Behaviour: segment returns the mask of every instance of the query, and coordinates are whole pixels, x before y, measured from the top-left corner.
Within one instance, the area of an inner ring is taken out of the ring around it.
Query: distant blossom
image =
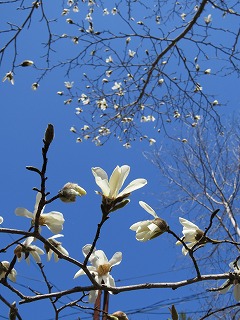
[[[14,252],[19,262],[23,257],[29,265],[30,263],[30,254],[36,262],[37,263],[41,263],[41,260],[40,255],[44,255],[44,251],[42,249],[35,245],[31,245],[34,240],[34,237],[29,237],[21,244],[20,244],[15,248]]]
[[[234,285],[233,292],[235,300],[239,302],[240,300],[240,282],[238,279],[234,279],[232,283],[230,280],[226,280],[221,286],[219,289],[220,293],[224,294],[232,288]],[[236,262],[231,262],[229,265],[232,270],[233,268],[233,273],[234,273],[238,276],[240,276],[240,264],[239,260]]]
[[[47,239],[50,244],[54,247],[61,253],[67,256],[69,256],[69,255],[68,251],[64,248],[62,247],[62,243],[54,239],[60,238],[58,237],[63,237],[63,235],[61,234],[57,234]],[[51,258],[53,254],[55,262],[58,262],[59,258],[58,254],[52,250],[48,244],[46,242],[44,245],[44,248],[47,254],[47,256],[48,262]]]
[[[7,273],[10,266],[10,262],[6,261],[1,261],[0,264],[0,280],[4,278],[6,274]],[[8,277],[11,281],[15,282],[16,281],[16,277],[17,273],[15,269],[13,267],[12,269],[8,275]]]

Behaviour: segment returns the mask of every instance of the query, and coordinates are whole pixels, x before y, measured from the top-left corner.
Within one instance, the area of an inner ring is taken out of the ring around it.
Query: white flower
[[[106,286],[110,286],[115,287],[115,283],[114,279],[109,273],[113,266],[120,264],[122,260],[122,253],[117,251],[109,261],[108,260],[105,254],[102,250],[94,250],[92,254],[90,255],[89,260],[92,265],[87,267],[88,269],[94,277],[97,283],[102,284],[103,282]],[[98,292],[98,290],[93,290],[95,291],[90,291],[89,296],[89,301],[90,303],[94,303],[96,299]],[[86,257],[90,250],[91,246],[91,245],[88,244],[83,247],[82,251],[84,256]],[[80,276],[85,274],[85,272],[81,269],[75,274],[74,279]]]
[[[106,72],[106,76],[109,77],[110,77],[113,71],[114,70],[107,70]]]
[[[108,181],[108,176],[106,172],[102,168],[98,167],[92,168],[92,172],[95,178],[95,181],[102,191],[103,192],[96,192],[104,197],[112,200],[123,197],[127,197],[131,192],[143,187],[143,186],[147,184],[147,180],[143,179],[136,179],[131,182],[123,191],[119,192],[125,181],[130,171],[130,167],[127,165],[120,166],[122,167],[117,166],[114,170],[109,180]]]
[[[204,236],[203,238],[204,233],[198,226],[189,221],[185,219],[180,217],[179,220],[183,227],[183,231],[182,232],[184,236],[181,238],[189,249],[191,249],[194,245],[198,243],[200,246],[204,245],[207,241],[207,240]],[[187,255],[188,251],[183,245],[182,252],[185,255]],[[179,241],[176,242],[177,246],[183,244]]]
[[[122,82],[121,84],[121,82],[117,83],[119,82],[115,82],[113,88],[112,86],[112,90],[116,90],[121,89]]]
[[[144,242],[148,240],[150,240],[160,235],[166,231],[167,229],[167,225],[165,221],[158,217],[158,216],[154,210],[146,203],[142,201],[139,201],[140,206],[150,214],[154,217],[154,220],[150,220],[142,221],[135,223],[130,227],[130,230],[135,231],[136,231],[136,239],[139,241]]]
[[[106,110],[108,106],[108,105],[105,98],[101,99],[103,100],[98,100],[96,101],[98,108],[100,108],[102,110]]]
[[[44,209],[45,206],[44,206],[41,213],[40,212],[39,221],[39,225],[42,226],[47,226],[52,232],[56,234],[60,232],[63,228],[64,218],[61,212],[53,211],[49,213],[43,213]],[[37,212],[39,204],[40,201],[42,196],[40,192],[38,192],[36,197],[36,201],[33,213],[24,208],[17,208],[14,213],[18,216],[23,216],[31,219],[32,220],[32,224],[34,224],[35,220],[35,216]]]
[[[21,244],[20,244],[15,248],[14,253],[18,259],[20,262],[23,257],[29,265],[30,263],[30,253],[36,262],[37,263],[41,263],[41,260],[40,255],[44,255],[44,251],[40,248],[35,245],[31,245],[31,244],[34,240],[34,237],[29,237]]]
[[[112,63],[113,61],[112,57],[110,55],[107,59],[106,57],[106,63]]]
[[[184,22],[187,15],[185,14],[187,13],[183,13],[179,16],[181,17]]]
[[[135,51],[129,49],[128,53],[129,57],[134,57],[136,53]]]
[[[112,14],[115,15],[118,13],[117,8],[113,8],[111,11]]]
[[[3,217],[0,216],[0,224],[2,224],[4,220]]]
[[[109,15],[109,12],[107,8],[103,9],[103,15]]]
[[[65,8],[65,10],[64,8],[61,14],[63,16],[68,14],[70,10]]]
[[[228,280],[227,280],[223,283],[219,289],[222,294],[226,293],[233,285],[234,287],[233,292],[235,300],[239,302],[240,300],[240,282],[236,279],[234,279],[233,282],[231,282]],[[232,270],[233,268],[233,272],[238,276],[240,276],[240,265],[239,260],[236,262],[231,262],[229,265]],[[224,289],[221,289],[222,288]]]
[[[207,17],[204,17],[204,20],[207,25],[212,21],[212,18],[210,13]]]
[[[3,79],[2,82],[5,82],[7,79],[10,83],[11,82],[12,85],[14,85],[14,81],[13,72],[9,71],[11,72],[6,73],[6,74]]]
[[[10,266],[10,263],[7,261],[3,261],[1,262],[0,263],[0,280],[4,278]],[[16,277],[17,273],[15,269],[13,267],[12,269],[8,275],[8,277],[11,281],[15,282],[16,281]]]
[[[68,251],[64,248],[62,246],[60,241],[55,240],[56,238],[63,237],[63,235],[61,234],[57,234],[47,239],[49,243],[55,247],[58,251],[67,256],[69,256],[69,255]],[[44,248],[47,254],[47,258],[49,262],[50,258],[51,260],[52,254],[54,254],[54,259],[56,263],[59,259],[59,257],[57,253],[55,252],[45,243],[44,246]]]
[[[215,106],[219,104],[218,100],[214,100],[212,103],[213,106]]]
[[[156,140],[152,138],[150,138],[149,141],[149,145],[152,146],[155,142],[156,144]]]
[[[65,86],[67,89],[71,89],[73,86],[74,82],[71,82],[68,81],[64,82]]]

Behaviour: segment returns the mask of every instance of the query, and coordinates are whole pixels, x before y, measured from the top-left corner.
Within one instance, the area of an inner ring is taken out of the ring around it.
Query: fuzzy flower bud
[[[29,60],[24,60],[20,65],[20,66],[25,67],[31,66],[35,63],[33,61]]]
[[[77,184],[68,182],[68,183],[64,185],[64,186],[59,192],[59,198],[64,202],[75,202],[76,198],[76,196],[81,196],[86,195],[86,193],[85,189],[84,189]]]

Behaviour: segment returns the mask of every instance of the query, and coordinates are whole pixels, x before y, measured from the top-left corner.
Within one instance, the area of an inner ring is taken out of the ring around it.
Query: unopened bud
[[[76,198],[76,196],[81,196],[86,195],[87,192],[81,187],[77,184],[73,183],[68,182],[70,183],[65,184],[63,188],[59,191],[59,198],[64,202],[75,202]]]
[[[23,246],[19,245],[15,248],[14,253],[15,254],[17,258],[21,258],[22,248],[22,247]]]
[[[20,66],[25,67],[31,66],[35,63],[33,61],[29,60],[24,60],[20,65]]]
[[[108,315],[108,319],[111,319],[116,320],[114,319],[123,320],[128,320],[128,318],[126,314],[124,312],[120,311],[117,311],[112,314]]]
[[[52,124],[48,124],[48,126],[45,132],[45,136],[44,139],[46,144],[50,145],[54,137],[54,128]]]
[[[156,230],[155,230],[150,239],[151,239],[155,238],[159,236],[168,230],[168,226],[165,220],[164,220],[160,218],[156,218],[151,222],[154,224],[159,228]]]

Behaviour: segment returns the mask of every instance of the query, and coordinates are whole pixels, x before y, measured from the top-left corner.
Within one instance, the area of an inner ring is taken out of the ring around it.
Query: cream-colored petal
[[[142,201],[139,201],[139,205],[150,214],[155,218],[159,218],[158,217],[155,211],[146,203]]]
[[[110,188],[110,192],[111,196],[110,197],[116,198],[127,177],[128,176],[130,171],[130,167],[126,165],[120,166],[122,167],[117,166],[114,170],[110,178],[109,182]]]
[[[93,167],[92,170],[92,172],[95,178],[98,177],[99,177],[103,180],[108,180],[108,176],[107,174],[102,168],[98,167]]]
[[[103,180],[99,177],[96,177],[95,180],[97,185],[98,185],[102,192],[104,196],[108,197],[110,193],[110,189],[109,184],[107,180]]]
[[[179,221],[185,228],[190,229],[198,230],[199,229],[198,226],[187,220],[183,218],[179,217]]]
[[[15,210],[15,214],[18,216],[23,216],[28,218],[33,219],[33,213],[32,213],[26,209],[24,208],[16,208]]]
[[[99,265],[101,265],[109,263],[107,258],[105,254],[102,250],[96,250],[94,254],[97,259],[95,259],[91,261],[92,265],[96,268],[98,268]]]
[[[3,217],[0,216],[0,224],[2,224],[4,220]]]
[[[118,197],[120,197],[126,194],[131,193],[131,192],[143,187],[144,186],[147,184],[147,180],[145,179],[135,179],[137,180],[133,180],[123,191],[119,193]]]
[[[95,303],[96,300],[98,295],[98,290],[93,290],[89,292],[89,298],[88,296],[89,303]]]
[[[109,261],[109,264],[112,266],[110,267],[117,265],[121,263],[122,259],[122,252],[116,252],[113,256]]]

